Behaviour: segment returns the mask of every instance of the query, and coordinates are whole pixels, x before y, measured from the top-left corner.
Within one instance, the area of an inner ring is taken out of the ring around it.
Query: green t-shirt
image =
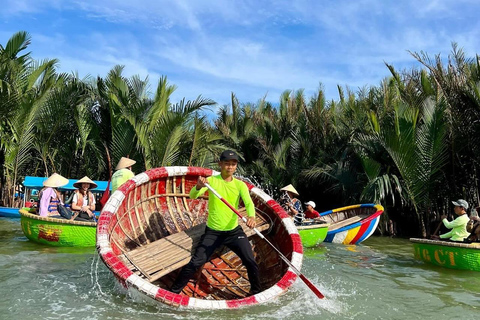
[[[244,182],[235,178],[231,182],[227,182],[219,175],[207,177],[207,181],[213,189],[217,191],[225,200],[235,208],[238,209],[240,198],[242,199],[246,208],[248,217],[255,217],[255,208],[247,186]],[[208,213],[207,226],[213,230],[222,231],[227,231],[232,230],[238,226],[238,217],[232,210],[213,194],[210,193],[208,204]],[[199,190],[198,191],[195,185],[190,192],[190,198],[195,199],[209,190],[205,187]]]
[[[112,189],[112,193],[116,191],[121,185],[130,179],[134,177],[134,173],[130,170],[125,168],[118,170],[112,175],[111,181]]]
[[[468,225],[469,218],[467,214],[464,214],[457,217],[457,218],[450,222],[446,219],[442,219],[444,224],[448,229],[452,229],[450,232],[440,235],[440,238],[444,239],[446,238],[450,238],[450,240],[455,241],[463,241],[463,239],[468,237],[469,233],[466,229],[467,223]]]

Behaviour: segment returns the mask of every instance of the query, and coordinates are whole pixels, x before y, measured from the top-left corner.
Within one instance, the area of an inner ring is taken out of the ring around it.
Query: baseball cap
[[[462,199],[458,199],[457,201],[452,201],[452,203],[456,206],[462,207],[466,209],[470,208],[469,207],[468,203],[466,203],[468,202]]]
[[[234,160],[238,161],[239,160],[238,156],[234,151],[230,150],[226,150],[222,152],[220,156],[220,161]]]
[[[305,205],[309,205],[313,207],[314,209],[316,205],[315,202],[311,201],[309,201],[305,203]]]

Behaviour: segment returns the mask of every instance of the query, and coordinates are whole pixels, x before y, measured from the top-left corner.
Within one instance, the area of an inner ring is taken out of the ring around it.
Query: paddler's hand
[[[196,189],[199,190],[203,188],[204,187],[206,187],[206,183],[207,181],[205,177],[199,176],[197,180],[197,182]]]
[[[447,219],[447,215],[443,214],[444,215],[441,215],[440,219],[443,220],[443,219]]]
[[[256,221],[254,217],[248,217],[247,220],[246,225],[247,223],[247,226],[251,228],[255,228],[256,224]]]

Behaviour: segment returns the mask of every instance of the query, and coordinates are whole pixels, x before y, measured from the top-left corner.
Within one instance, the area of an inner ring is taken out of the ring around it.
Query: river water
[[[153,305],[125,293],[99,258],[94,248],[81,249],[75,248],[54,248],[31,243],[22,233],[19,219],[0,218],[0,319],[205,319],[432,319],[477,319],[480,311],[480,272],[451,270],[428,265],[413,259],[413,247],[408,240],[382,237],[372,237],[359,246],[347,246],[331,244],[323,244],[316,248],[305,250],[302,273],[315,284],[327,298],[320,301],[299,279],[288,293],[267,304],[234,310],[216,311],[205,311],[177,309],[161,305]]]

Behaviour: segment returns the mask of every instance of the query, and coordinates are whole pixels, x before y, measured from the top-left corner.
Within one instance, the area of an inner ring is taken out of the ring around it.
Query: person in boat
[[[254,257],[251,245],[242,227],[238,225],[238,217],[217,197],[210,195],[208,202],[208,216],[205,231],[189,263],[183,268],[170,289],[173,293],[180,293],[194,274],[212,255],[218,247],[225,245],[240,257],[246,267],[251,286],[250,293],[255,294],[261,291],[259,269]],[[238,209],[240,197],[245,205],[247,216],[247,226],[253,229],[256,225],[255,218],[255,208],[247,186],[244,182],[232,177],[237,168],[238,156],[234,151],[227,150],[221,153],[219,164],[222,173],[216,176],[204,177],[199,177],[196,185],[190,191],[190,198],[196,199],[207,191],[206,185],[207,181],[229,204]]]
[[[64,186],[70,181],[59,174],[55,173],[42,183],[44,187],[40,190],[38,197],[39,201],[38,214],[43,217],[61,217],[58,211],[58,205],[63,204],[62,200],[62,196],[57,188]]]
[[[114,174],[112,175],[111,179],[112,189],[112,193],[113,193],[124,183],[130,179],[134,177],[134,173],[132,171],[132,167],[136,162],[137,161],[124,157],[122,157],[118,163],[115,169],[116,170]]]
[[[96,202],[95,197],[91,191],[91,189],[97,188],[97,184],[92,181],[87,175],[81,179],[75,182],[73,186],[78,189],[74,191],[71,206],[73,213],[72,220],[86,221],[90,221],[95,220],[95,215],[94,211]]]
[[[470,234],[467,239],[468,242],[479,242],[480,240],[480,219],[479,215],[480,211],[480,206],[475,208],[476,212],[473,212],[468,223],[466,228],[467,230]]]
[[[320,214],[314,209],[316,206],[315,202],[311,201],[309,201],[305,203],[306,207],[306,209],[304,213],[305,214],[305,218],[312,219],[320,218]]]
[[[457,216],[452,222],[448,221],[445,214],[441,216],[442,221],[445,227],[452,230],[446,233],[439,236],[433,235],[431,239],[448,239],[452,241],[463,242],[469,235],[466,229],[466,227],[470,219],[469,218],[466,211],[469,207],[468,202],[462,199],[455,201],[451,201],[454,205],[454,211]]]
[[[280,204],[293,219],[296,224],[301,224],[304,219],[304,215],[302,206],[300,200],[295,197],[300,195],[293,186],[294,185],[290,184],[280,189],[283,193],[280,200]]]

